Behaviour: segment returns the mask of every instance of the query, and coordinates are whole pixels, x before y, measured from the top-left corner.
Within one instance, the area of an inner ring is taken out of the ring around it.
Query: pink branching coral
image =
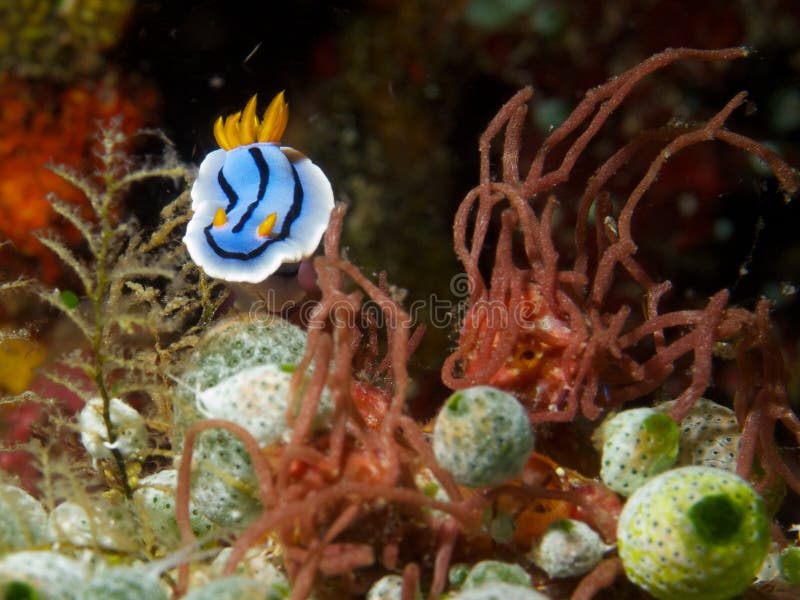
[[[724,61],[746,56],[744,47],[718,50],[668,49],[589,92],[568,118],[543,141],[526,173],[520,172],[520,147],[531,88],[522,89],[500,110],[480,139],[481,181],[465,198],[455,218],[455,248],[471,283],[470,301],[457,349],[442,368],[445,383],[455,389],[488,383],[510,390],[527,403],[532,422],[572,421],[580,413],[593,420],[604,410],[644,396],[657,389],[673,374],[675,360],[692,355],[691,380],[671,410],[671,416],[680,421],[712,382],[712,360],[715,355],[734,357],[740,377],[733,405],[744,434],[738,472],[748,477],[757,452],[768,475],[764,485],[779,475],[800,492],[800,478],[793,474],[778,454],[774,437],[776,421],[782,422],[800,441],[800,422],[787,405],[784,365],[769,317],[770,302],[763,298],[753,311],[728,305],[729,292],[723,289],[712,296],[704,308],[660,313],[658,305],[671,283],[653,279],[638,260],[630,226],[637,207],[670,157],[698,143],[719,141],[749,153],[768,165],[788,197],[798,190],[798,174],[767,147],[725,128],[726,119],[745,102],[746,93],[740,92],[706,123],[644,131],[605,160],[586,182],[574,227],[574,255],[569,266],[555,248],[551,231],[558,187],[568,181],[575,163],[610,116],[643,78],[680,60]],[[627,196],[619,213],[614,215],[607,185],[612,177],[654,146],[658,147],[648,168]],[[502,209],[501,226],[488,281],[484,279],[478,264],[490,254],[485,244],[493,212]],[[621,281],[639,288],[641,303],[623,302],[611,297],[613,286]],[[490,166],[492,141],[502,132],[502,178],[493,181]],[[518,260],[512,244],[516,233],[524,239],[524,257]],[[560,156],[557,167],[545,168]]]

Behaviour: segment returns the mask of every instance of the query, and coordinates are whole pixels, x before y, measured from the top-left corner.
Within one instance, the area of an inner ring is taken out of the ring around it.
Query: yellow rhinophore
[[[218,208],[213,219],[213,227],[219,227],[224,226],[227,222],[227,216],[223,208]]]
[[[284,99],[284,92],[280,91],[273,99],[264,113],[263,118],[260,122],[256,114],[257,95],[253,96],[242,111],[237,112],[224,118],[220,116],[214,124],[214,136],[221,149],[228,150],[241,146],[258,142],[269,143],[279,143],[288,122],[288,105]]]
[[[277,219],[277,213],[270,213],[264,220],[257,228],[257,234],[261,237],[267,237],[271,235],[273,229]]]

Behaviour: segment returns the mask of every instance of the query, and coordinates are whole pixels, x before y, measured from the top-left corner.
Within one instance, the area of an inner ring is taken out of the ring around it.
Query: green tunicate
[[[533,448],[533,436],[526,410],[513,396],[490,386],[477,386],[458,391],[446,401],[436,420],[433,437],[433,449],[439,463],[462,485],[478,488],[500,484],[517,476],[523,468]]]
[[[250,456],[238,438],[226,430],[207,430],[198,437],[193,458],[192,485],[192,499],[201,515],[216,526],[230,528],[243,528],[262,512],[257,480]]]
[[[250,367],[267,364],[275,364],[284,368],[288,365],[296,365],[302,360],[306,345],[306,335],[303,330],[278,317],[269,317],[259,320],[251,319],[248,315],[229,317],[217,323],[206,332],[191,357],[182,378],[192,389],[204,390],[237,373]]]
[[[292,401],[291,386],[292,374],[274,364],[267,364],[247,368],[199,394],[196,400],[198,412],[205,418],[221,419],[235,423],[248,431],[262,448],[288,440],[292,428],[286,420],[286,413],[292,403],[295,415],[299,412],[301,400],[308,384],[308,377],[304,377]],[[322,393],[312,427],[316,430],[324,429],[330,421],[333,411],[333,404],[329,392],[326,387]]]
[[[726,600],[737,595],[750,585],[764,562],[769,543],[769,520],[764,501],[745,480],[727,471],[707,467],[692,466],[670,470],[655,477],[634,492],[623,507],[618,526],[618,549],[628,578],[660,600]]]
[[[133,494],[133,503],[145,534],[145,538],[151,538],[163,550],[175,549],[180,544],[180,536],[176,518],[176,492],[178,475],[176,469],[164,469],[140,480],[138,485]],[[194,534],[201,537],[208,534],[213,528],[213,524],[198,511],[196,502],[193,498],[190,502],[190,521]]]
[[[234,421],[246,428],[251,424],[262,432],[274,430],[276,436],[285,436],[287,428],[283,414],[289,400],[281,395],[288,390],[291,366],[301,363],[306,347],[306,332],[274,315],[257,319],[245,314],[224,319],[208,330],[196,347],[180,379],[183,385],[177,386],[174,405],[174,444],[180,452],[186,430],[195,423],[206,418],[221,418]],[[238,528],[243,527],[262,511],[257,478],[250,458],[243,443],[235,435],[223,430],[204,431],[196,440],[192,470],[192,500],[199,514],[216,526]],[[248,388],[249,395],[240,394],[232,383],[243,382],[254,369],[269,370],[273,377],[254,378]],[[250,401],[255,394],[264,402],[260,406]],[[276,413],[281,417],[272,427],[270,421]],[[243,409],[251,412],[244,416]],[[270,441],[278,441],[274,435]]]
[[[649,408],[636,408],[622,411],[608,418],[598,429],[597,435],[602,441],[601,478],[608,487],[620,494],[627,496],[649,479],[673,465],[678,455],[680,434],[678,426],[669,416]]]
[[[704,398],[699,398],[679,424],[679,451],[675,464],[679,466],[697,465],[735,471],[739,450],[741,435],[735,415],[731,409]],[[674,407],[676,401],[669,401],[655,406],[654,410],[665,413]]]

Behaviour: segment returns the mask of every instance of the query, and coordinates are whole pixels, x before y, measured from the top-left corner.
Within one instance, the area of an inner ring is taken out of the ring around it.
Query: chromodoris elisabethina
[[[298,262],[314,253],[327,227],[334,202],[330,183],[319,167],[295,149],[279,145],[288,120],[288,107],[281,92],[273,99],[260,121],[256,114],[256,95],[249,101],[244,109],[224,119],[220,116],[214,127],[214,135],[221,148],[208,154],[200,165],[198,176],[191,190],[193,215],[183,240],[191,257],[209,276],[230,281],[256,283],[264,281],[284,264]]]

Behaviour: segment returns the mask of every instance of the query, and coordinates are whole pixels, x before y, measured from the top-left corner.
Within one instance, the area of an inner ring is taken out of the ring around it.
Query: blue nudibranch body
[[[256,115],[256,95],[250,100],[244,110],[216,121],[214,135],[221,148],[208,154],[201,163],[198,176],[191,190],[193,215],[187,227],[184,242],[192,259],[210,276],[230,281],[259,283],[274,273],[283,263],[295,263],[313,254],[326,230],[334,203],[331,185],[319,167],[297,150],[279,144],[288,119],[288,107],[281,92],[273,99],[260,121]]]

